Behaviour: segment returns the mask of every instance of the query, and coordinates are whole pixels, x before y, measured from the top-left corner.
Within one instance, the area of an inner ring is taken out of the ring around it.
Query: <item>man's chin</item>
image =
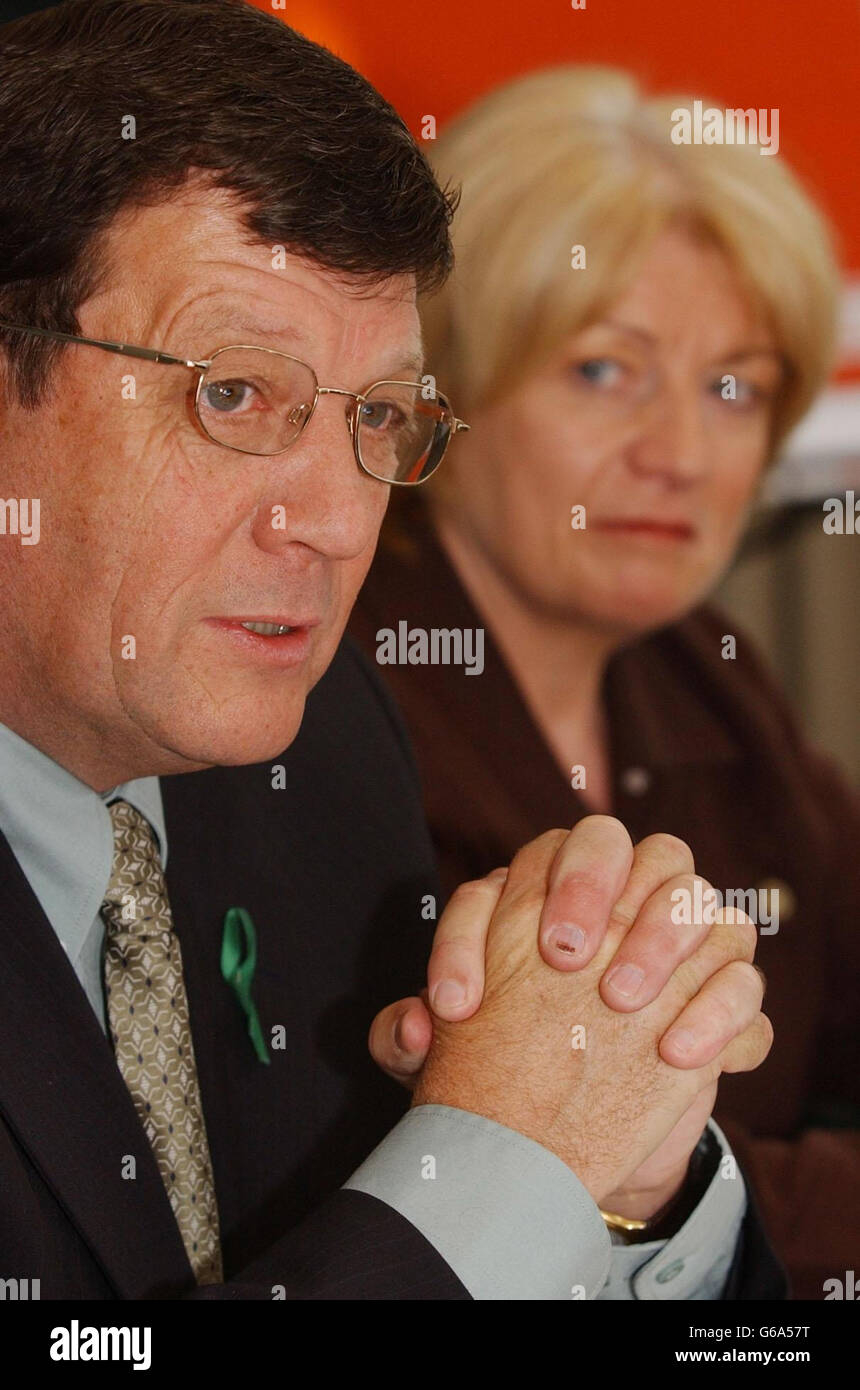
[[[162,775],[200,770],[218,766],[240,766],[267,762],[281,754],[294,740],[299,732],[304,712],[304,701],[287,716],[276,721],[267,721],[262,728],[260,721],[238,726],[234,724],[195,730],[165,730],[159,740],[168,764],[158,770]]]
[[[261,677],[258,673],[215,668],[210,664],[185,662],[185,670],[171,670],[171,679],[161,681],[141,669],[134,672],[136,679],[133,688],[128,682],[122,691],[124,710],[146,737],[149,748],[159,749],[159,776],[219,766],[238,766],[267,762],[283,752],[297,737],[303,718],[307,697],[330,663],[331,653],[314,651],[309,659],[294,670]],[[188,671],[194,675],[194,680],[181,679]]]

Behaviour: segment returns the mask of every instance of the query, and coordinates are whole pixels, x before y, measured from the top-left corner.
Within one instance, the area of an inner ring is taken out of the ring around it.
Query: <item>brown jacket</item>
[[[789,1270],[795,1298],[824,1298],[823,1283],[860,1266],[860,803],[832,765],[805,744],[782,697],[731,620],[703,607],[688,618],[624,650],[611,661],[604,690],[610,733],[613,811],[637,841],[656,831],[673,832],[691,845],[699,871],[720,890],[780,887],[779,930],[759,937],[757,960],[767,975],[766,1010],[775,1028],[775,1045],[766,1063],[753,1074],[722,1077],[717,1114],[755,1190],[772,1240]],[[484,670],[479,676],[454,665],[379,665],[409,724],[425,786],[425,802],[446,891],[509,861],[520,846],[549,828],[570,826],[589,811],[556,764],[494,642],[417,507],[407,511],[411,555],[382,544],[351,620],[351,632],[372,656],[378,648],[377,632],[406,620],[410,628],[485,628]],[[722,659],[723,635],[738,637],[736,659]]]

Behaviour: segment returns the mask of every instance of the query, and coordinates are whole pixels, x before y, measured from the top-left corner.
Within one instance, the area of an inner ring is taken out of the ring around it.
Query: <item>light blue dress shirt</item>
[[[719,1299],[725,1282],[746,1207],[745,1187],[722,1132],[710,1122],[726,1158],[696,1210],[672,1240],[632,1246],[613,1245],[591,1195],[559,1157],[522,1135],[472,1112],[434,1105],[410,1109],[345,1185],[390,1204],[426,1236],[476,1300]],[[0,725],[0,827],[65,951],[103,1028],[107,1032],[101,966],[104,926],[99,912],[110,878],[113,855],[112,823],[106,804],[119,796],[133,804],[154,828],[165,867],[167,843],[159,781],[154,777],[133,780],[100,795],[4,725]]]
[[[147,818],[158,838],[163,868],[167,861],[167,842],[158,777],[140,778],[99,794],[10,729],[0,723],[0,827],[71,962],[102,1027],[107,1034],[101,960],[105,926],[99,912],[110,879],[113,857],[113,830],[107,803],[121,796]]]

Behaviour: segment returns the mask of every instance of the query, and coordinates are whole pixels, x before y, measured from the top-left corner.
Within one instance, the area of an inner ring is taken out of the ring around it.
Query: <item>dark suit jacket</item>
[[[721,891],[780,885],[780,931],[760,935],[757,959],[768,977],[765,1008],[775,1027],[775,1045],[764,1066],[750,1074],[723,1076],[716,1113],[758,1195],[765,1219],[799,1298],[823,1298],[823,1280],[856,1267],[860,1222],[860,938],[856,923],[860,892],[860,804],[842,776],[803,740],[783,697],[733,622],[707,608],[628,647],[611,661],[603,690],[609,730],[614,814],[624,822],[635,842],[660,830],[689,842],[699,871]],[[411,628],[486,628],[484,672],[470,677],[454,666],[380,666],[414,740],[445,891],[507,862],[519,846],[552,827],[573,825],[589,810],[564,777],[493,639],[491,620],[477,612],[432,532],[420,502],[399,497],[399,544],[381,545],[351,618],[351,631],[372,655],[377,631],[405,620]],[[737,635],[736,659],[722,657],[722,635]]]
[[[467,1291],[434,1249],[404,1218],[371,1196],[337,1189],[404,1112],[406,1093],[376,1070],[366,1050],[367,1027],[378,1008],[422,987],[432,925],[421,918],[422,896],[438,892],[415,770],[388,697],[369,664],[347,643],[310,697],[299,737],[274,763],[162,779],[168,844],[167,880],[175,925],[181,939],[195,1048],[220,1211],[226,1284],[197,1291],[159,1174],[114,1058],[76,976],[5,840],[0,837],[0,1277],[39,1278],[43,1298],[271,1298],[273,1286],[284,1285],[288,1299],[468,1299]],[[257,1061],[235,998],[221,977],[219,962],[224,913],[231,906],[246,906],[256,924],[259,954],[254,993],[265,1035],[283,1023],[288,1041],[267,1066]],[[729,1281],[729,1298],[781,1297],[780,1273],[753,1217],[748,1219]],[[286,789],[272,789],[272,765],[285,767]],[[127,1155],[136,1158],[136,1178],[122,1176]]]

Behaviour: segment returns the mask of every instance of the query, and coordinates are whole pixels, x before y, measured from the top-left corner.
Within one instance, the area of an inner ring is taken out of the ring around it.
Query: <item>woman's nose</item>
[[[699,480],[707,472],[709,444],[700,406],[698,389],[668,388],[664,383],[640,411],[626,453],[628,465],[637,475],[661,479],[669,485],[686,486]]]

